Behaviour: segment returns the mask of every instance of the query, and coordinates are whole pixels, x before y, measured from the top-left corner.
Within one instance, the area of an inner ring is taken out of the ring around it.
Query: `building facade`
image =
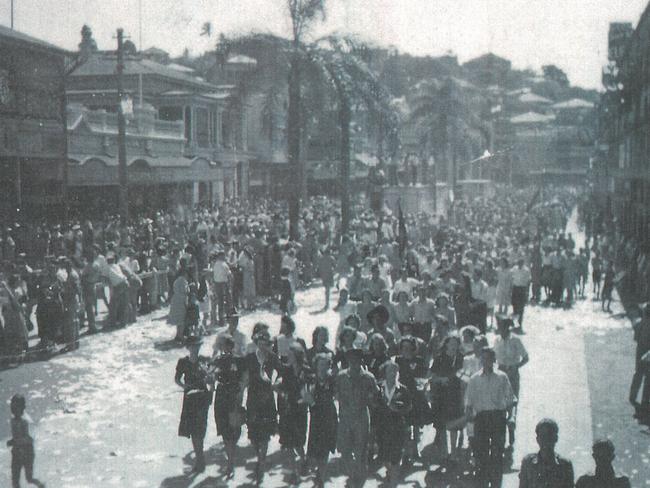
[[[38,216],[46,210],[54,214],[59,213],[63,210],[62,190],[65,174],[66,149],[65,145],[64,74],[66,52],[56,47],[0,25],[0,213],[4,221],[9,222],[20,219],[20,215]]]
[[[609,44],[610,65],[606,70],[604,81],[608,89],[601,98],[601,126],[600,135],[604,161],[599,173],[606,175],[610,201],[608,211],[618,220],[619,230],[626,236],[649,248],[648,235],[650,220],[650,4],[642,15],[635,29],[631,29],[631,24],[617,23],[610,25]]]
[[[126,56],[123,79],[124,91],[128,98],[125,104],[127,124],[126,136],[128,177],[131,205],[135,208],[149,208],[186,207],[198,204],[217,204],[231,198],[247,198],[250,153],[248,149],[245,112],[234,85],[214,85],[195,75],[191,68],[172,64],[165,65],[139,54]],[[77,196],[76,204],[86,206],[90,203],[80,200],[84,193],[117,201],[117,82],[115,72],[117,60],[114,53],[98,52],[93,54],[69,76],[66,91],[69,108],[68,127],[70,151],[69,178],[71,194]],[[92,186],[96,191],[86,192]]]

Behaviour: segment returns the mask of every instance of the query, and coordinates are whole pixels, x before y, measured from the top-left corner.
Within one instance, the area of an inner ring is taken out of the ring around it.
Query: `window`
[[[221,143],[223,147],[227,147],[230,143],[230,137],[231,133],[230,128],[230,120],[228,112],[224,112],[222,116],[221,127]]]
[[[209,147],[210,143],[209,120],[209,113],[207,109],[203,108],[196,108],[196,126],[197,142],[200,147]]]
[[[211,109],[210,114],[210,140],[211,144],[215,146],[218,145],[218,119],[217,112]]]
[[[159,119],[167,121],[179,121],[183,120],[183,107],[178,107],[172,106],[170,107],[160,107],[159,112]]]
[[[189,107],[185,107],[184,113],[185,131],[185,137],[188,143],[193,140],[192,133],[192,112],[191,107],[187,106]]]

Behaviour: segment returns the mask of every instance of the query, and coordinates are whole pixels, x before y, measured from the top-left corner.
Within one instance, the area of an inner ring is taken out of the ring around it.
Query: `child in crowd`
[[[17,394],[10,399],[10,409],[13,416],[10,422],[11,426],[12,438],[7,442],[7,446],[12,447],[12,458],[11,467],[13,488],[20,488],[20,478],[22,469],[24,468],[28,483],[41,487],[46,486],[33,476],[34,458],[34,453],[33,440],[29,433],[29,427],[27,419],[23,418],[26,407],[26,402],[24,396]]]

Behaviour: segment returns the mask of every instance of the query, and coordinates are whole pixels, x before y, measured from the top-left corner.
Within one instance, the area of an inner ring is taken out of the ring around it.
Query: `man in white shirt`
[[[225,251],[219,251],[216,256],[211,269],[214,298],[212,310],[212,319],[213,325],[216,321],[215,312],[218,312],[218,320],[219,326],[223,327],[226,313],[226,307],[230,304],[229,290],[229,286],[231,282],[232,276],[231,270],[225,260]]]
[[[110,300],[108,310],[108,317],[107,324],[110,328],[125,325],[128,302],[128,281],[120,266],[116,261],[116,255],[110,252],[106,257],[106,265],[101,273],[108,279],[110,286]]]
[[[498,331],[498,335],[495,340],[494,347],[497,362],[500,370],[507,375],[512,387],[514,395],[519,399],[520,383],[519,369],[529,362],[528,354],[521,340],[517,337],[511,334],[511,328],[513,324],[512,318],[504,317],[497,317]],[[509,444],[509,449],[514,448],[515,436],[515,422],[513,421],[514,411],[509,412],[511,420],[508,424]]]
[[[484,348],[481,353],[482,370],[472,376],[467,387],[465,398],[466,414],[469,419],[474,419],[474,429],[475,449],[478,465],[477,480],[480,487],[501,487],[503,472],[503,455],[505,444],[507,413],[516,400],[506,373],[494,369],[495,353],[492,348]]]
[[[226,317],[227,325],[216,330],[216,338],[214,346],[214,351],[216,352],[223,336],[227,334],[232,337],[234,344],[233,355],[237,357],[244,357],[246,354],[248,341],[246,336],[238,329],[239,319],[239,314],[233,311],[227,314]]]
[[[518,329],[522,331],[524,310],[528,297],[529,286],[532,279],[532,276],[529,268],[525,266],[523,258],[519,258],[516,265],[512,270],[512,291],[511,300],[514,314],[517,318],[518,322]]]
[[[399,293],[403,291],[407,293],[409,301],[413,299],[413,291],[419,283],[414,279],[408,277],[408,272],[406,268],[401,268],[400,273],[400,278],[396,280],[393,286],[393,300],[397,302]]]

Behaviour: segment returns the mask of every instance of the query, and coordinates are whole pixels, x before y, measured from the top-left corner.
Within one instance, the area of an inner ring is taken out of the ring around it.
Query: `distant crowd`
[[[185,391],[179,434],[192,438],[197,472],[204,469],[203,448],[208,409],[214,396],[215,418],[228,455],[230,476],[240,427],[245,424],[258,457],[255,480],[263,481],[268,440],[279,431],[281,444],[289,451],[296,479],[305,473],[305,459],[316,460],[318,483],[324,483],[328,455],[338,449],[351,486],[361,486],[368,473],[368,462],[386,465],[388,482],[399,483],[402,467],[421,460],[417,447],[423,428],[435,428],[435,448],[446,466],[457,466],[468,453],[480,486],[500,486],[504,454],[514,445],[520,369],[529,359],[518,333],[522,333],[527,302],[566,307],[583,297],[590,277],[608,309],[615,279],[611,250],[601,241],[590,249],[577,249],[572,235],[565,233],[567,220],[578,199],[574,191],[554,189],[544,196],[526,191],[505,191],[494,197],[455,202],[450,219],[420,213],[411,215],[386,209],[378,214],[356,206],[349,233],[340,234],[340,208],[327,198],[312,199],[301,212],[298,241],[288,239],[288,212],[283,205],[268,201],[226,204],[218,208],[198,208],[182,218],[169,211],[139,217],[123,228],[115,219],[53,227],[23,224],[5,229],[2,244],[5,276],[2,344],[8,360],[18,361],[33,350],[28,345],[29,330],[37,327],[40,343],[35,350],[45,352],[78,348],[80,328],[87,326],[89,333],[133,324],[139,315],[169,305],[168,322],[175,327],[174,340],[189,347],[190,355],[179,361],[175,380]],[[323,309],[328,309],[335,290],[336,329],[318,327],[310,349],[295,333],[296,290],[314,283],[324,286]],[[237,329],[237,313],[262,306],[272,307],[282,313],[281,333],[273,339],[266,324],[257,324],[250,343]],[[202,337],[217,332],[214,357],[206,359],[197,355]],[[107,307],[106,321],[99,325],[96,320],[99,301]],[[491,346],[485,336],[492,326],[499,335]],[[307,442],[307,417],[315,436]]]

